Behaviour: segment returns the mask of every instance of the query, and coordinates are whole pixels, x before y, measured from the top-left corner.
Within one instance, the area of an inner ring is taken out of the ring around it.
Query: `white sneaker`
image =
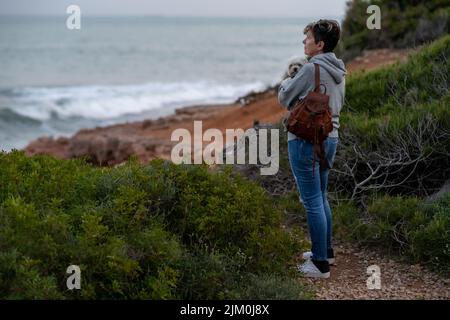
[[[312,252],[311,251],[307,251],[302,254],[303,259],[306,260],[310,260],[312,256]],[[327,259],[330,265],[334,265],[335,263],[335,258],[329,258]]]
[[[300,271],[305,277],[318,278],[329,278],[330,276],[330,272],[323,273],[315,266],[311,259],[300,265],[297,266],[298,271]]]

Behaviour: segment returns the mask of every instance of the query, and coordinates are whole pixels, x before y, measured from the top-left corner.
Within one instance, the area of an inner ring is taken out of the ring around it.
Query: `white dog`
[[[309,61],[306,58],[298,56],[292,56],[288,61],[288,66],[283,77],[283,80],[289,78],[293,78],[301,68],[304,65]]]

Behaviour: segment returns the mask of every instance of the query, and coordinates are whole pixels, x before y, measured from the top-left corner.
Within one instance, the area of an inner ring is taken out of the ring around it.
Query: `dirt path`
[[[413,49],[389,49],[379,49],[367,50],[363,51],[361,55],[349,62],[346,66],[349,73],[359,72],[363,72],[368,71],[393,64],[399,61],[403,62],[407,60],[408,54],[413,52]]]
[[[364,249],[357,249],[354,245],[342,244],[335,247],[336,255],[336,266],[331,266],[331,277],[328,279],[307,279],[306,281],[315,287],[316,291],[316,299],[350,300],[359,299],[440,299],[450,300],[450,279],[446,279],[433,273],[419,265],[411,265],[385,258],[381,254]],[[380,267],[381,289],[369,289],[366,282],[369,277],[367,273],[367,266],[376,265]]]

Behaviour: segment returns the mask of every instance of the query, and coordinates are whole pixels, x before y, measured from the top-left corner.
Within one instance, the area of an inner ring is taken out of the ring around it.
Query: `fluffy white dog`
[[[298,56],[292,56],[288,61],[288,66],[283,77],[283,80],[288,78],[292,78],[295,77],[296,73],[300,70],[302,66],[306,64],[308,61],[306,58]]]

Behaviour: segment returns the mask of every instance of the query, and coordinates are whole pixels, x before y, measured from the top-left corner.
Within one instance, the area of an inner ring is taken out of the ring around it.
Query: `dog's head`
[[[294,77],[296,73],[300,70],[302,66],[306,64],[308,62],[306,58],[295,56],[297,57],[293,57],[289,60],[288,65],[287,75],[290,77]]]

